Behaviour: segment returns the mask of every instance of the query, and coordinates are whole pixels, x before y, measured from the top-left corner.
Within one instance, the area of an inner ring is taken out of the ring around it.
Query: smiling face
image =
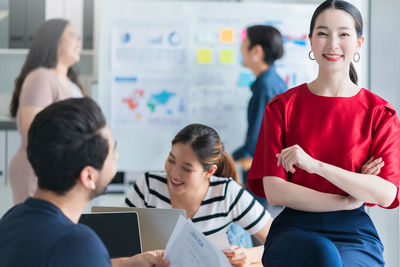
[[[200,189],[208,188],[209,183],[209,179],[213,172],[204,170],[202,165],[193,151],[190,145],[181,143],[175,143],[172,147],[164,166],[165,168],[169,191],[171,195],[188,195],[186,196],[196,195],[196,191],[201,191]]]
[[[349,71],[349,67],[355,53],[359,52],[363,39],[358,39],[356,30],[354,18],[347,12],[340,10],[329,8],[324,11],[317,17],[311,38],[310,39],[311,46],[315,59],[319,65],[321,71],[342,71],[348,73]]]
[[[75,29],[72,25],[68,24],[65,28],[65,29],[60,39],[58,47],[58,61],[61,62],[69,67],[73,65],[79,61],[80,59],[80,55],[82,44],[82,43]]]

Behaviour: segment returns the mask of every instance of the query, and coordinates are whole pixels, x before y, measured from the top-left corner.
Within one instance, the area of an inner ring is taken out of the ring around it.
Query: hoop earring
[[[360,60],[360,55],[357,51],[353,56],[353,61],[355,62],[359,62]]]
[[[310,51],[308,55],[309,59],[311,60],[315,60],[315,56],[313,59],[311,56],[312,51]]]

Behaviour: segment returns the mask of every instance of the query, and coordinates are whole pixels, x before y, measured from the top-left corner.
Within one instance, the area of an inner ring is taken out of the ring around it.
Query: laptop
[[[89,226],[100,238],[109,252],[110,258],[129,257],[138,254],[142,252],[141,245],[140,230],[137,212],[130,212],[95,213],[87,214],[82,214],[80,218],[79,223]]]
[[[143,251],[146,251],[160,249],[165,249],[166,245],[180,215],[186,218],[185,210],[181,209],[168,209],[148,208],[126,207],[116,207],[96,206],[92,206],[92,213],[101,212],[119,212],[134,211],[138,213],[140,226],[140,231]]]

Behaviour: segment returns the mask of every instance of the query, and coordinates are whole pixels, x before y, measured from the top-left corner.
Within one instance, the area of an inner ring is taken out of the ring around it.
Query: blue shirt
[[[276,95],[284,92],[287,90],[287,86],[281,77],[277,74],[275,65],[271,65],[266,71],[260,74],[251,86],[251,90],[253,94],[249,101],[247,115],[248,127],[246,135],[246,139],[244,145],[234,151],[232,155],[235,160],[238,160],[244,158],[253,158],[254,153],[263,116],[266,104]]]
[[[75,224],[64,215],[59,208],[48,202],[43,200],[29,198],[24,202],[10,209],[3,217],[0,221],[0,266],[75,266],[96,267],[111,266],[109,255],[104,245],[98,236],[87,226],[80,224]]]

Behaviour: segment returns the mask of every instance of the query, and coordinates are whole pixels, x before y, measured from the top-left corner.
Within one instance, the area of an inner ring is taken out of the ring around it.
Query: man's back
[[[25,202],[9,210],[0,221],[0,252],[1,266],[111,266],[108,253],[102,242],[94,232],[89,228],[83,225],[75,224],[64,215],[61,210],[49,202],[37,199],[28,198]]]

